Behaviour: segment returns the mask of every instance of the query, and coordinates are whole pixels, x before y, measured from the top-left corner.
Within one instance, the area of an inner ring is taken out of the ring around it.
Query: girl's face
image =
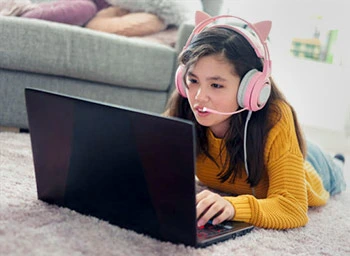
[[[216,137],[222,138],[229,127],[229,120],[230,116],[215,114],[203,111],[204,107],[222,112],[232,112],[237,110],[239,106],[237,100],[237,94],[240,81],[240,77],[234,73],[234,66],[223,57],[219,55],[212,55],[202,57],[193,65],[189,69],[186,77],[186,81],[188,86],[186,90],[189,103],[196,119],[200,125],[205,126],[210,128]]]

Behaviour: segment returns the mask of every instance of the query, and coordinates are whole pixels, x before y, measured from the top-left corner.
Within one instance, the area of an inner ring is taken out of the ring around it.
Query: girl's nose
[[[207,100],[208,96],[206,91],[203,87],[199,87],[195,96],[195,99],[199,101],[203,101]]]

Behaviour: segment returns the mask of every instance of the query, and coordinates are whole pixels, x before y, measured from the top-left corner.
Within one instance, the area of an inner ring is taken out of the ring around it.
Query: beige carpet
[[[350,255],[350,194],[349,189],[345,192],[332,198],[325,207],[309,209],[310,221],[306,227],[285,231],[266,230],[257,228],[252,232],[244,236],[202,249],[197,249],[158,241],[149,237],[111,225],[92,217],[82,215],[70,210],[47,204],[37,200],[29,135],[4,132],[0,132],[0,255],[140,255],[144,256],[151,255],[214,255],[305,255]],[[350,184],[350,156],[348,156],[347,166],[345,170],[348,184]]]

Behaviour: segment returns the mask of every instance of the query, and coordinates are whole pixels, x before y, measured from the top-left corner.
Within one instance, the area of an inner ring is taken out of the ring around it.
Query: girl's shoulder
[[[265,161],[274,161],[278,159],[289,152],[294,152],[302,157],[299,149],[294,117],[292,107],[286,102],[282,100],[277,100],[270,105],[269,119],[273,121],[270,124],[271,129],[269,131],[266,139],[265,150]]]
[[[269,114],[269,120],[276,124],[281,122],[284,123],[288,123],[288,125],[291,121],[294,122],[293,117],[292,109],[290,105],[285,101],[281,100],[276,100],[270,104]]]

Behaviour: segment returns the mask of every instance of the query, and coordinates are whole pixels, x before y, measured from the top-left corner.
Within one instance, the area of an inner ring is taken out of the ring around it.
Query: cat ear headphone
[[[271,89],[270,77],[271,73],[271,63],[270,56],[266,41],[263,36],[258,30],[258,28],[263,28],[263,30],[267,30],[266,39],[271,27],[271,21],[264,21],[256,24],[252,24],[245,20],[236,16],[228,15],[219,15],[221,16],[210,17],[199,23],[194,29],[188,39],[183,49],[184,52],[191,43],[192,39],[206,28],[212,23],[219,19],[226,18],[234,18],[244,22],[256,35],[255,38],[248,30],[238,27],[224,24],[218,25],[213,25],[210,27],[220,27],[227,28],[236,32],[243,36],[251,45],[259,58],[263,59],[263,68],[262,72],[255,69],[248,71],[241,80],[238,91],[237,96],[238,105],[244,110],[255,111],[259,110],[264,107],[270,95]],[[180,95],[186,98],[187,97],[184,83],[183,82],[184,65],[180,65],[177,69],[175,76],[175,82],[176,88]],[[256,42],[256,37],[260,42],[263,48],[262,50]],[[237,112],[227,113],[223,113],[216,111],[211,112],[222,114],[233,114]]]

